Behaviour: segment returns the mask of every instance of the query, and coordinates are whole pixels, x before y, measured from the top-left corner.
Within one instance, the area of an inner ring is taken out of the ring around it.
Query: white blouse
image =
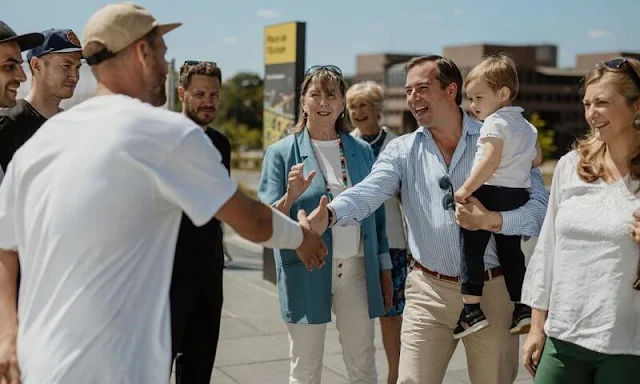
[[[640,256],[640,248],[630,237],[634,211],[640,208],[640,194],[636,192],[639,182],[630,180],[629,176],[607,185],[602,179],[592,183],[582,182],[577,173],[578,156],[576,152],[571,152],[560,159],[554,173],[548,209],[536,248],[528,266],[523,286],[522,302],[535,308],[549,311],[545,326],[546,335],[601,353],[640,355],[640,291],[631,288],[637,273]]]
[[[342,180],[342,167],[340,159],[340,152],[338,140],[321,141],[311,140],[315,155],[322,174],[315,176],[322,178],[327,182],[334,197],[346,190]],[[332,232],[332,254],[334,259],[341,259],[345,260],[355,256],[359,256],[364,257],[364,245],[361,236],[360,226],[347,226],[345,227],[335,226],[331,228]],[[347,180],[348,188],[352,186],[351,178],[347,169]]]

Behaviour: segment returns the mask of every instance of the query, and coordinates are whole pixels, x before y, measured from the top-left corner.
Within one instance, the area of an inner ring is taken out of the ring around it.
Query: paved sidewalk
[[[288,380],[288,343],[285,325],[279,315],[277,292],[274,285],[262,279],[262,259],[261,248],[227,232],[225,243],[229,254],[233,257],[233,261],[229,263],[224,275],[224,302],[221,334],[216,361],[211,383],[222,384],[286,384]],[[335,324],[328,324],[324,357],[323,384],[348,384],[347,373],[343,361]],[[449,366],[444,383],[469,383],[463,344],[459,343]],[[376,321],[376,358],[380,383],[386,383],[387,364],[381,340],[379,322]],[[528,373],[521,367],[517,383],[532,383]]]

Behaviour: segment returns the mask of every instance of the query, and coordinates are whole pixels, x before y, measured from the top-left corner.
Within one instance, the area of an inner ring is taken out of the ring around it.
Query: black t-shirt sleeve
[[[36,132],[47,120],[41,115],[25,100],[19,100],[13,108],[0,109],[0,165],[5,171],[8,164],[17,150],[31,138]]]
[[[222,133],[215,129],[211,128],[207,130],[207,132],[212,141],[212,142],[221,154],[222,162],[226,169],[230,172],[231,164],[231,146],[229,141],[227,137]]]
[[[15,120],[8,116],[0,116],[0,166],[3,170],[7,170],[7,166],[16,150],[15,145],[15,135],[11,133],[15,127]]]

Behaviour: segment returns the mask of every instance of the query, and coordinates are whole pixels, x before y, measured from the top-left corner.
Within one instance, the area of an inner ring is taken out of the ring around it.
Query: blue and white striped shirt
[[[463,110],[463,131],[449,166],[445,162],[429,130],[421,127],[415,132],[392,140],[380,155],[371,172],[362,182],[340,194],[330,205],[335,210],[339,225],[353,225],[370,215],[389,198],[400,192],[403,208],[407,221],[409,246],[414,258],[426,268],[445,275],[460,276],[462,241],[460,228],[456,223],[453,210],[444,210],[442,199],[449,191],[440,188],[439,180],[447,174],[455,190],[462,185],[472,168],[481,122],[470,119]],[[536,167],[531,174],[530,202],[515,210],[502,212],[503,222],[501,233],[507,235],[538,236],[545,215],[548,197],[540,171]],[[484,255],[485,269],[500,266],[493,236]]]

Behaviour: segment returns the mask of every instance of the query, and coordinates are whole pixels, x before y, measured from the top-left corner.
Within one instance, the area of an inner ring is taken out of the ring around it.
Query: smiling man
[[[27,53],[27,58],[32,75],[31,90],[25,99],[17,101],[12,108],[0,110],[0,166],[5,169],[16,151],[50,118],[61,110],[59,106],[61,101],[72,97],[79,78],[79,70],[81,63],[81,52],[82,48],[79,40],[74,32],[68,29],[54,30],[43,31],[44,42]]]
[[[342,193],[324,209],[318,207],[309,217],[319,233],[328,226],[357,224],[391,197],[400,193],[406,218],[408,241],[415,262],[406,279],[398,384],[441,384],[458,341],[452,337],[462,306],[459,278],[461,269],[461,240],[460,227],[471,230],[481,229],[503,234],[537,236],[544,218],[548,199],[540,172],[537,168],[531,170],[530,200],[519,209],[503,212],[489,211],[474,197],[466,205],[454,204],[453,191],[463,184],[472,167],[481,124],[471,118],[460,107],[462,99],[462,77],[458,68],[450,59],[435,55],[414,58],[405,65],[406,81],[405,89],[407,105],[420,126],[415,132],[393,140],[379,156],[371,172],[362,182]],[[512,383],[518,373],[518,338],[510,334],[513,306],[509,299],[496,251],[496,245],[493,238],[484,255],[484,294],[481,304],[490,309],[485,312],[491,326],[464,339],[470,379],[474,383]]]
[[[170,294],[172,325],[172,346],[174,359],[179,352],[176,362],[176,383],[209,384],[215,357],[219,333],[223,299],[222,274],[224,263],[221,222],[214,218],[202,227],[197,226],[183,213],[177,245]],[[178,93],[182,106],[182,113],[198,125],[221,154],[224,167],[229,171],[231,151],[230,142],[222,133],[209,126],[216,117],[220,101],[221,81],[221,69],[212,62],[186,61],[181,69]]]
[[[38,33],[34,33],[18,35],[7,25],[0,20],[0,107],[13,107],[16,103],[17,90],[22,82],[26,81],[26,76],[21,66],[22,61],[21,52],[32,48],[41,44],[43,40],[42,34]],[[0,165],[0,182],[2,179],[4,166]],[[4,143],[1,139],[0,143]]]

